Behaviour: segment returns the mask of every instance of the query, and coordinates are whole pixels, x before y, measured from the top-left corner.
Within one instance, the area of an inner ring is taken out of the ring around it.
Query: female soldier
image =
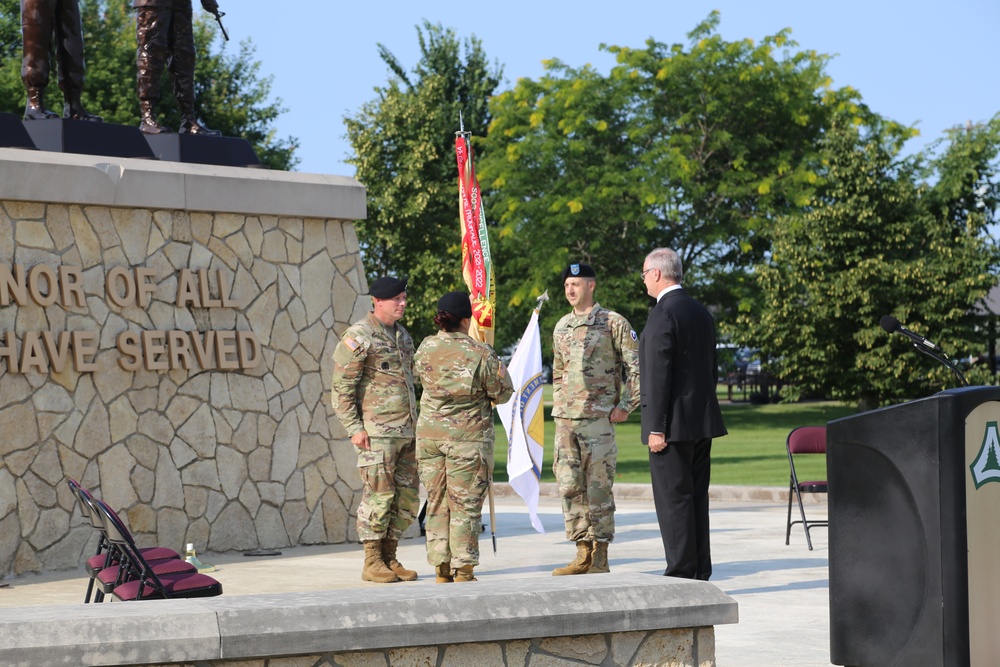
[[[469,296],[461,292],[450,292],[441,297],[434,321],[440,330],[437,335],[425,338],[416,353],[414,361],[423,389],[416,431],[418,469],[420,480],[428,491],[426,529],[428,561],[436,570],[438,583],[474,581],[473,569],[479,562],[479,537],[483,502],[492,476],[494,437],[492,405],[506,402],[513,393],[512,384],[504,366],[492,348],[471,338],[468,334],[472,313]]]

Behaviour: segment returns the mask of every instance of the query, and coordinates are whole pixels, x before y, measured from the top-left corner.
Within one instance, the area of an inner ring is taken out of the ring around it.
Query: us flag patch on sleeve
[[[359,347],[359,343],[350,337],[345,337],[343,340],[344,344],[348,346],[353,352]]]
[[[501,362],[499,366],[499,377],[502,378],[506,375],[506,370],[505,366],[503,362]]]

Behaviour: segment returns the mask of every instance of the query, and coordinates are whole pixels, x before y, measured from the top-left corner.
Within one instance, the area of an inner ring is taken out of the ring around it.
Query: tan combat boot
[[[587,573],[609,573],[610,571],[608,560],[608,549],[609,543],[603,542],[595,541],[592,563]]]
[[[577,543],[577,554],[574,560],[564,567],[557,568],[552,572],[553,576],[557,576],[581,574],[587,573],[591,566],[593,561],[593,543],[586,540],[579,540]]]
[[[383,561],[390,570],[402,581],[415,581],[418,577],[418,572],[407,569],[396,559],[398,540],[386,538],[381,541],[381,551]]]
[[[465,565],[455,570],[454,579],[455,582],[464,582],[477,581],[476,577],[473,574],[474,566],[470,565]]]
[[[390,583],[398,581],[398,577],[386,566],[382,559],[381,546],[381,540],[368,540],[363,542],[365,554],[364,565],[362,575],[362,580],[378,583]]]
[[[436,568],[436,583],[451,583],[455,581],[451,570],[450,563],[446,562],[438,565]]]

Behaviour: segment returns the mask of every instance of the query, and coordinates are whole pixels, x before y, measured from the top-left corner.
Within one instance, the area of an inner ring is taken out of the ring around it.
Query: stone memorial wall
[[[0,149],[0,576],[77,567],[95,548],[95,533],[82,519],[65,480],[73,477],[122,514],[140,542],[180,548],[190,541],[198,550],[227,551],[356,540],[354,521],[361,486],[353,449],[329,407],[330,356],[341,332],[368,309],[367,285],[352,221],[365,217],[365,190],[350,178]]]

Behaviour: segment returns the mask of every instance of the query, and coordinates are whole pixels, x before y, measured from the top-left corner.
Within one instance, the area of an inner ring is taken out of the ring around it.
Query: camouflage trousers
[[[614,428],[607,417],[596,419],[574,419],[556,418],[553,471],[557,481],[562,501],[566,535],[572,541],[585,540],[607,542],[613,541],[615,504],[613,493],[617,454]]]
[[[385,538],[398,539],[413,522],[419,509],[418,482],[414,438],[371,438],[371,450],[358,450],[358,466],[364,489],[357,514],[357,533],[360,541],[379,540]]]
[[[493,442],[480,442],[419,439],[417,447],[420,480],[427,490],[426,535],[427,561],[432,566],[449,563],[454,567],[479,564],[479,539],[483,504],[491,480],[493,464]]]

